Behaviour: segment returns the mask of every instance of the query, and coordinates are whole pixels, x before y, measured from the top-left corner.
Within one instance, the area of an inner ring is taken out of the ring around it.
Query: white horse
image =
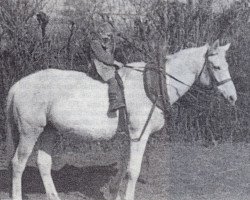
[[[87,140],[107,140],[113,137],[116,133],[118,118],[108,118],[106,114],[108,106],[108,100],[107,85],[94,80],[83,73],[74,71],[66,71],[55,69],[47,69],[32,74],[22,79],[12,86],[9,92],[7,102],[7,136],[10,140],[11,135],[19,138],[17,147],[12,162],[13,171],[12,190],[12,196],[13,200],[22,200],[21,183],[22,175],[29,157],[38,138],[48,123],[52,125],[56,129],[67,134],[76,134]],[[218,89],[233,106],[237,98],[236,91],[228,70],[228,65],[226,61],[225,56],[230,44],[220,47],[217,40],[212,46],[206,45],[196,48],[185,49],[173,55],[167,56],[166,72],[176,78],[167,77],[167,88],[170,104],[176,102],[182,95],[186,93],[197,78],[204,84],[209,84],[211,80],[216,81]],[[139,137],[152,106],[152,102],[148,99],[144,90],[143,74],[135,70],[122,68],[119,72],[124,82],[127,109],[130,119],[129,129],[131,138],[127,170],[128,174],[128,182],[125,193],[125,200],[134,200],[136,182],[140,173],[142,160],[145,149],[150,133],[161,129],[164,124],[164,119],[162,111],[156,107],[144,133],[139,141],[133,140]],[[50,153],[39,149],[37,161],[48,199],[59,200],[59,197],[53,182],[51,175],[51,169],[52,159]],[[145,66],[145,62],[129,64],[134,67]],[[120,194],[114,194],[111,199],[120,199]],[[15,135],[14,130],[16,126],[19,133]],[[116,184],[118,188],[120,184]]]

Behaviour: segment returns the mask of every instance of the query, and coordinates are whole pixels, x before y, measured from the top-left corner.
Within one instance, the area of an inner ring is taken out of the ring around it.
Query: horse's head
[[[219,92],[233,105],[234,105],[237,99],[237,96],[235,87],[230,75],[228,67],[228,64],[226,60],[226,53],[230,46],[230,44],[228,44],[224,46],[219,46],[219,41],[217,40],[213,45],[209,47],[206,56],[205,66],[201,74],[200,79],[201,82],[206,85],[211,83],[215,86],[216,86]]]

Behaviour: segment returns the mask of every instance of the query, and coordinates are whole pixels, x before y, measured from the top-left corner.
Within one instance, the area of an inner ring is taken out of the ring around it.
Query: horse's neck
[[[186,49],[181,52],[170,56],[169,59],[166,64],[166,72],[171,75],[177,79],[181,81],[182,82],[179,82],[168,76],[166,76],[167,88],[170,104],[172,104],[175,102],[188,91],[195,81],[201,72],[205,61],[205,55],[209,46],[206,45],[198,48]]]

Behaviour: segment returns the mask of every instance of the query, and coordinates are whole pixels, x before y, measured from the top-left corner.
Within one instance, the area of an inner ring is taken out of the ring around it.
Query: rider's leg
[[[116,117],[116,113],[117,109],[124,107],[125,107],[125,103],[123,97],[121,89],[119,86],[117,81],[115,77],[113,77],[107,81],[109,88],[108,87],[109,101],[109,106],[108,115],[111,117]]]

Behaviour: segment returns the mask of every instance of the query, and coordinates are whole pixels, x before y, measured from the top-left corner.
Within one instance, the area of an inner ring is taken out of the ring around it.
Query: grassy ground
[[[216,147],[210,148],[205,148],[197,144],[192,145],[182,144],[161,144],[157,143],[149,146],[147,150],[148,160],[144,159],[141,177],[146,180],[146,184],[138,183],[136,190],[136,199],[139,200],[234,200],[245,200],[250,199],[250,145],[246,144],[222,144]],[[60,197],[64,200],[76,200],[81,199],[92,200],[103,199],[100,190],[109,179],[116,172],[113,166],[103,167],[98,166],[101,157],[103,158],[101,164],[104,164],[109,158],[109,156],[105,157],[99,155],[95,152],[87,155],[87,160],[81,154],[72,154],[64,155],[60,158],[54,159],[54,169],[61,167],[67,159],[69,164],[59,170],[53,170],[53,175],[57,189],[60,193]],[[24,184],[23,188],[28,199],[45,200],[44,190],[37,169],[33,167],[29,167],[24,174]],[[6,170],[2,169],[0,172],[0,200],[8,199],[7,191],[8,191],[9,176]],[[96,165],[93,167],[85,167],[90,165]]]

